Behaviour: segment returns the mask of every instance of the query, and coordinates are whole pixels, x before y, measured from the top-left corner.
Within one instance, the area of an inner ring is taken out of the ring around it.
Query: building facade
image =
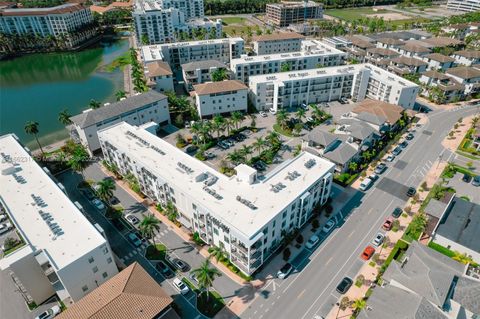
[[[448,0],[447,3],[447,9],[455,11],[468,12],[480,11],[480,0]]]
[[[212,73],[218,70],[222,70],[229,76],[230,72],[226,65],[216,60],[205,60],[207,61],[202,61],[186,63],[181,65],[184,84],[187,91],[192,91],[194,85],[200,84],[212,81]]]
[[[168,105],[168,100],[166,96],[154,90],[151,90],[145,93],[135,95],[117,102],[105,105],[97,109],[89,110],[83,112],[70,118],[73,123],[69,127],[71,138],[85,146],[90,153],[100,149],[100,145],[97,133],[99,130],[120,122],[124,121],[133,125],[141,125],[150,122],[154,122],[163,125],[170,123],[170,117]]]
[[[141,46],[141,52],[144,63],[148,63],[154,61],[163,61],[167,63],[172,67],[173,71],[180,71],[182,64],[198,61],[212,60],[216,60],[229,65],[231,59],[238,58],[244,53],[244,40],[241,38],[224,38],[226,39],[205,40],[199,41],[181,42],[161,45]],[[179,77],[181,79],[181,72],[179,72]]]
[[[52,36],[57,37],[65,35],[65,36],[93,23],[93,17],[90,9],[79,4],[67,3],[59,6],[46,8],[8,8],[0,10],[0,33],[9,34],[25,35],[28,34],[43,37]],[[95,34],[93,30],[92,33],[83,35],[86,38],[74,37],[68,37],[68,42],[69,46],[74,46],[80,42]]]
[[[286,27],[292,24],[296,24],[305,22],[310,19],[321,19],[323,16],[323,4],[312,1],[295,2],[291,1],[283,1],[285,2],[271,3],[267,3],[266,8],[266,19],[277,27]]]
[[[120,123],[99,133],[103,152],[107,160],[117,165],[122,173],[131,173],[136,175],[143,193],[163,205],[171,202],[178,211],[180,221],[193,232],[198,232],[201,238],[208,244],[223,248],[230,261],[246,274],[251,274],[267,260],[278,248],[284,234],[303,226],[311,216],[313,208],[325,204],[330,194],[333,176],[334,164],[309,153],[303,153],[284,163],[263,180],[258,180],[255,169],[242,164],[236,168],[237,174],[235,178],[227,177],[167,142],[139,127],[135,127],[125,123]]]
[[[147,80],[147,85],[158,92],[163,92],[174,91],[173,77],[173,73],[168,63],[161,61],[154,61],[156,62],[147,63],[145,66],[145,76]]]
[[[13,226],[23,243],[21,247],[0,258],[0,270],[8,269],[13,272],[12,278],[21,294],[28,300],[40,304],[55,294],[66,303],[75,302],[118,273],[111,250],[100,226],[91,224],[83,214],[79,202],[74,203],[66,196],[64,186],[54,181],[48,171],[37,164],[27,149],[22,146],[15,135],[10,134],[0,137],[1,172],[0,179],[0,208],[8,217],[9,223]]]
[[[331,67],[327,68],[288,72],[266,75],[252,76],[249,81],[250,93],[250,99],[257,110],[279,109],[299,106],[306,104],[333,101],[343,98],[350,98],[354,101],[361,101],[366,98],[382,101],[412,109],[415,104],[415,100],[419,90],[419,86],[385,70],[370,64],[355,64],[357,65]]]
[[[281,72],[285,66],[289,71],[312,69],[322,67],[335,66],[344,64],[347,54],[341,51],[316,40],[305,40],[302,44],[302,50],[298,52],[283,53],[267,55],[249,56],[245,55],[238,59],[233,59],[230,64],[231,69],[234,73],[236,79],[248,83],[249,77],[255,75],[276,73]]]
[[[186,19],[203,18],[204,16],[204,0],[160,0],[162,7],[166,9],[174,8],[184,13]]]
[[[246,112],[248,104],[248,86],[237,80],[226,80],[219,82],[211,82],[195,85],[193,86],[196,105],[198,114],[201,118],[210,117],[217,114],[230,113],[236,111]]]
[[[253,50],[256,55],[261,55],[283,53],[301,51],[302,41],[304,38],[304,36],[300,34],[292,32],[284,32],[282,33],[267,34],[259,36],[255,36],[253,39]]]

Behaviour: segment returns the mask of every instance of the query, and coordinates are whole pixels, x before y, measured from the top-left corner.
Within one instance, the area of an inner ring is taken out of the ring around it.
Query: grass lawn
[[[226,25],[233,24],[244,24],[244,23],[246,20],[246,18],[240,17],[220,17],[221,20],[222,18],[222,23],[223,21]]]
[[[455,254],[455,253],[449,249],[432,241],[428,244],[428,248],[429,247],[451,258],[456,255]]]
[[[146,250],[145,257],[150,260],[162,260],[165,258],[166,254],[166,246],[165,246],[162,244],[156,244],[156,250],[155,247],[152,245],[148,246]]]
[[[211,318],[215,316],[225,305],[223,298],[215,291],[210,291],[208,301],[206,293],[202,293],[197,295],[197,309],[204,315]]]
[[[284,129],[279,126],[281,125],[275,124],[274,123],[273,128],[274,130],[279,133],[286,136],[290,137],[294,137],[294,136],[291,131],[285,130]]]
[[[393,11],[383,10],[374,11],[370,8],[356,8],[354,9],[337,9],[325,10],[324,15],[328,15],[344,20],[348,21],[352,21],[363,17],[366,15],[375,14],[389,13]]]
[[[229,35],[234,35],[232,31],[233,30],[235,30],[235,35],[240,36],[242,31],[243,31],[246,36],[247,32],[248,26],[226,26],[222,28],[224,32]],[[255,32],[253,28],[251,28],[253,33]]]

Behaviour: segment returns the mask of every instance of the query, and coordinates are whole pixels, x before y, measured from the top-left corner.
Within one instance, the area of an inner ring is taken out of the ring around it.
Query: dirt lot
[[[399,13],[379,13],[377,14],[370,14],[365,16],[368,17],[372,18],[373,17],[382,18],[386,21],[392,20],[390,21],[399,20],[403,20],[410,19],[410,17]]]

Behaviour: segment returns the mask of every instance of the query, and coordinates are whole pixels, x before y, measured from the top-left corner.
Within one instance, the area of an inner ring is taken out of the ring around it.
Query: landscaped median
[[[145,252],[145,257],[150,260],[158,261],[161,260],[165,260],[167,248],[165,245],[161,244],[157,244],[153,245],[153,244],[148,246]]]
[[[204,315],[210,318],[212,318],[225,306],[225,302],[218,292],[214,291],[209,291],[207,296],[207,291],[202,291],[194,285],[191,281],[184,277],[182,280],[196,296],[197,309]]]

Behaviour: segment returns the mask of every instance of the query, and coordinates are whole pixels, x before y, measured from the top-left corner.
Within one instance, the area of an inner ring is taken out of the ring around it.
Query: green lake
[[[67,131],[58,120],[58,113],[67,108],[70,114],[74,115],[87,108],[90,100],[94,99],[103,103],[115,101],[115,92],[123,89],[123,73],[120,69],[113,72],[107,72],[102,69],[116,58],[128,50],[128,40],[121,40],[112,42],[102,42],[91,48],[78,52],[38,54],[24,56],[9,60],[0,61],[0,135],[8,133],[15,133],[28,147],[37,148],[34,137],[23,132],[26,121],[34,121],[39,123],[39,139],[42,145],[50,144],[68,137]]]

